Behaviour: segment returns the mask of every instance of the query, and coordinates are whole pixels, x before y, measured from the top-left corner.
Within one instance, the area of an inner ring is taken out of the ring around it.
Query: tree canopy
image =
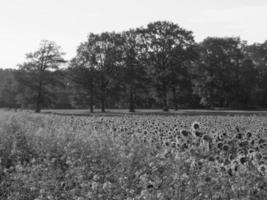
[[[236,37],[209,37],[198,43],[194,39],[193,32],[185,29],[177,24],[166,21],[156,21],[146,26],[121,32],[90,33],[86,39],[78,47],[75,55],[68,63],[64,59],[64,54],[59,46],[53,42],[45,40],[41,41],[40,48],[35,51],[26,55],[26,62],[20,64],[18,70],[0,70],[0,107],[10,107],[31,108],[38,112],[43,108],[89,108],[92,113],[97,107],[103,112],[108,108],[128,108],[130,112],[134,112],[136,108],[160,108],[164,110],[183,108],[211,108],[218,107],[242,109],[261,108],[267,108],[267,42],[248,45],[246,42]],[[64,63],[67,68],[60,68]]]

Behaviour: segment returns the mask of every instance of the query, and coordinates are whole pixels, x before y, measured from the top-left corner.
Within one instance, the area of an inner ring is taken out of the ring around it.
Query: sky
[[[54,41],[59,45],[66,54],[65,58],[70,59],[75,56],[76,50],[78,46],[81,42],[85,41],[89,33],[100,33],[104,31],[122,31],[141,26],[145,26],[150,22],[161,20],[171,21],[188,30],[193,31],[196,41],[199,42],[209,36],[225,37],[226,36],[238,36],[249,43],[264,42],[267,38],[267,27],[266,23],[267,15],[267,0],[0,0],[0,68],[16,68],[17,64],[25,62],[25,54],[37,50],[42,39]]]

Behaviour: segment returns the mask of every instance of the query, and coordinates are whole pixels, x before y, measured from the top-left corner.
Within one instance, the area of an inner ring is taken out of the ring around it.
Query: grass
[[[111,116],[132,115],[167,115],[165,116],[174,115],[196,116],[201,115],[219,115],[223,116],[232,115],[263,115],[267,116],[267,111],[264,110],[260,111],[237,110],[220,110],[200,109],[180,109],[177,111],[171,110],[168,112],[163,112],[162,110],[158,109],[136,109],[136,112],[132,113],[131,113],[126,109],[107,109],[105,113],[101,113],[100,109],[96,109],[94,113],[91,113],[90,110],[86,109],[47,109],[42,111],[42,113],[65,115],[86,116]]]
[[[0,109],[0,121],[4,121],[5,120],[10,116],[15,114],[15,112],[10,111],[2,109]]]

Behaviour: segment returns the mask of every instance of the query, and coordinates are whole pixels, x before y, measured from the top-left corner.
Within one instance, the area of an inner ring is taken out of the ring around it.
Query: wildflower
[[[112,188],[112,183],[108,181],[109,182],[105,182],[103,185],[103,190],[105,191],[113,189]]]
[[[94,175],[93,178],[94,181],[97,181],[101,178],[97,175]]]
[[[93,195],[93,194],[90,190],[86,195],[87,198],[92,199]]]
[[[91,187],[93,191],[96,191],[98,187],[98,183],[96,182],[92,182]]]

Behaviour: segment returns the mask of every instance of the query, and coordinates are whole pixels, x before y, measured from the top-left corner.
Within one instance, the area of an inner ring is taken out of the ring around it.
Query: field
[[[20,112],[16,113],[11,113],[0,111],[0,199],[17,200],[137,200],[201,200],[210,199],[214,200],[259,199],[266,200],[267,192],[267,117],[263,115],[244,115],[226,116],[210,115],[206,112],[202,115],[193,114],[183,115],[161,115],[157,114],[115,115],[67,116],[73,112],[56,114],[37,114]]]
[[[67,115],[84,116],[119,116],[127,114],[132,115],[166,115],[164,116],[177,115],[193,116],[204,115],[216,115],[220,116],[239,115],[263,115],[267,116],[267,111],[239,110],[220,110],[200,109],[180,109],[177,111],[171,110],[168,112],[163,112],[162,110],[158,109],[136,109],[136,113],[130,113],[129,114],[128,109],[107,109],[105,113],[101,113],[100,109],[95,109],[95,111],[92,115],[89,110],[85,109],[53,109],[46,109],[48,110],[43,110],[42,113],[51,114]]]

